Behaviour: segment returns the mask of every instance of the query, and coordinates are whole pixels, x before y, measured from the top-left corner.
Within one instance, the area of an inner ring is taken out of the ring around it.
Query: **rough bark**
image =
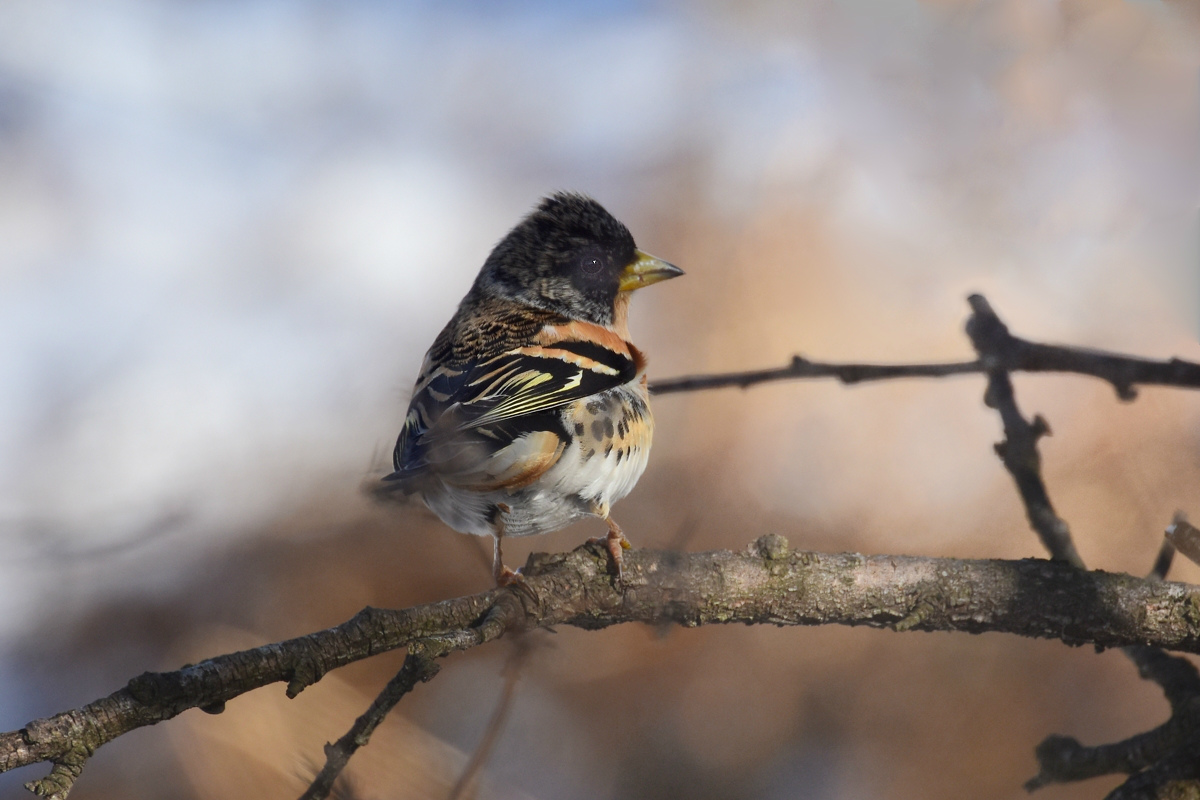
[[[215,658],[168,673],[145,673],[111,695],[74,710],[31,722],[21,729],[0,735],[0,771],[46,760],[56,764],[55,780],[35,783],[33,789],[54,797],[61,771],[77,769],[101,745],[130,730],[166,720],[192,707],[216,712],[238,695],[274,682],[286,682],[291,697],[335,667],[416,642],[449,642],[435,655],[484,643],[504,632],[565,624],[593,630],[627,622],[676,623],[686,626],[720,623],[791,625],[838,624],[925,631],[999,632],[1108,647],[1149,644],[1192,653],[1200,653],[1200,587],[1102,572],[1082,572],[1066,564],[1041,560],[1006,561],[816,553],[790,550],[784,538],[768,534],[744,552],[716,551],[695,554],[633,550],[625,556],[626,582],[620,589],[608,571],[607,555],[591,544],[563,554],[534,554],[525,567],[525,585],[402,610],[365,609],[348,622],[322,632]]]

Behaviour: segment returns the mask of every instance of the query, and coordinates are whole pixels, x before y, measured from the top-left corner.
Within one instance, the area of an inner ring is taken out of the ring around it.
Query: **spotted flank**
[[[653,424],[644,384],[640,381],[573,404],[565,411],[564,418],[574,435],[563,461],[574,464],[569,470],[565,469],[561,481],[577,494],[592,501],[606,513],[609,506],[629,493],[645,469],[653,432]]]

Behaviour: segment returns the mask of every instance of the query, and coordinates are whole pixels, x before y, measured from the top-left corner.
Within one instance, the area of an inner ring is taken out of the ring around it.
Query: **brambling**
[[[558,193],[545,199],[494,247],[468,293],[425,357],[394,452],[394,471],[377,484],[376,494],[417,493],[444,522],[457,531],[494,537],[493,575],[498,586],[519,581],[519,575],[502,564],[502,538],[552,532],[584,517],[600,517],[610,531],[604,540],[621,580],[621,548],[630,546],[609,510],[631,491],[646,467],[653,431],[643,354],[628,340],[627,313],[632,291],[683,274],[680,268],[639,251],[629,230],[594,200],[576,193]]]

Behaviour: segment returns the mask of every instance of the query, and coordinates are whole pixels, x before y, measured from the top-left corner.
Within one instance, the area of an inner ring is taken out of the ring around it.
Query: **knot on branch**
[[[1043,416],[1036,413],[1030,425],[1029,433],[1035,441],[1043,437],[1047,437],[1052,435],[1052,431],[1048,422]]]
[[[367,629],[372,629],[377,628],[382,620],[388,616],[384,611],[376,607],[367,605],[362,609],[350,620],[351,624],[357,625]]]
[[[1138,393],[1136,388],[1132,383],[1113,380],[1112,384],[1116,392],[1119,399],[1124,402],[1131,402],[1137,399]]]
[[[125,689],[134,700],[145,706],[161,707],[174,705],[187,697],[181,681],[181,672],[169,673],[145,672],[133,678],[127,684]]]
[[[1012,336],[1007,326],[994,311],[985,297],[980,294],[973,294],[968,297],[968,302],[973,312],[966,322],[966,333],[979,355],[985,370],[990,371],[1004,368],[1005,356],[1018,346],[1019,340]]]
[[[286,695],[289,699],[293,699],[301,693],[304,689],[320,680],[327,671],[315,657],[308,657],[298,658],[289,673]]]
[[[803,356],[798,354],[794,354],[791,363],[791,369],[799,373],[812,366],[813,362]]]
[[[1072,737],[1054,734],[1047,737],[1035,748],[1035,754],[1039,767],[1039,773],[1025,783],[1024,788],[1031,793],[1053,782],[1065,782],[1093,776],[1091,772],[1085,769],[1089,762],[1089,749]]]
[[[751,548],[754,553],[767,560],[782,560],[786,558],[789,552],[789,543],[785,537],[772,533],[760,537],[752,543]]]
[[[137,702],[146,707],[156,709],[167,718],[191,707],[198,706],[206,713],[213,714],[223,713],[226,699],[218,698],[206,703],[199,701],[194,690],[188,688],[184,683],[185,675],[192,665],[188,665],[174,673],[146,672],[130,680],[124,690]]]

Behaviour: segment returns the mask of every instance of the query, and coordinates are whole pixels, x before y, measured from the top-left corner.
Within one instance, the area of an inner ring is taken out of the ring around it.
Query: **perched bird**
[[[621,577],[621,548],[630,546],[610,514],[612,504],[629,494],[646,467],[653,431],[643,355],[628,339],[627,312],[632,291],[683,274],[681,269],[638,250],[628,229],[590,197],[560,192],[545,199],[495,246],[458,309],[426,354],[394,452],[394,471],[376,485],[377,495],[417,493],[446,524],[461,532],[494,536],[493,573],[498,586],[520,580],[502,561],[501,538],[551,532],[587,516],[605,519],[610,531],[604,542]]]

